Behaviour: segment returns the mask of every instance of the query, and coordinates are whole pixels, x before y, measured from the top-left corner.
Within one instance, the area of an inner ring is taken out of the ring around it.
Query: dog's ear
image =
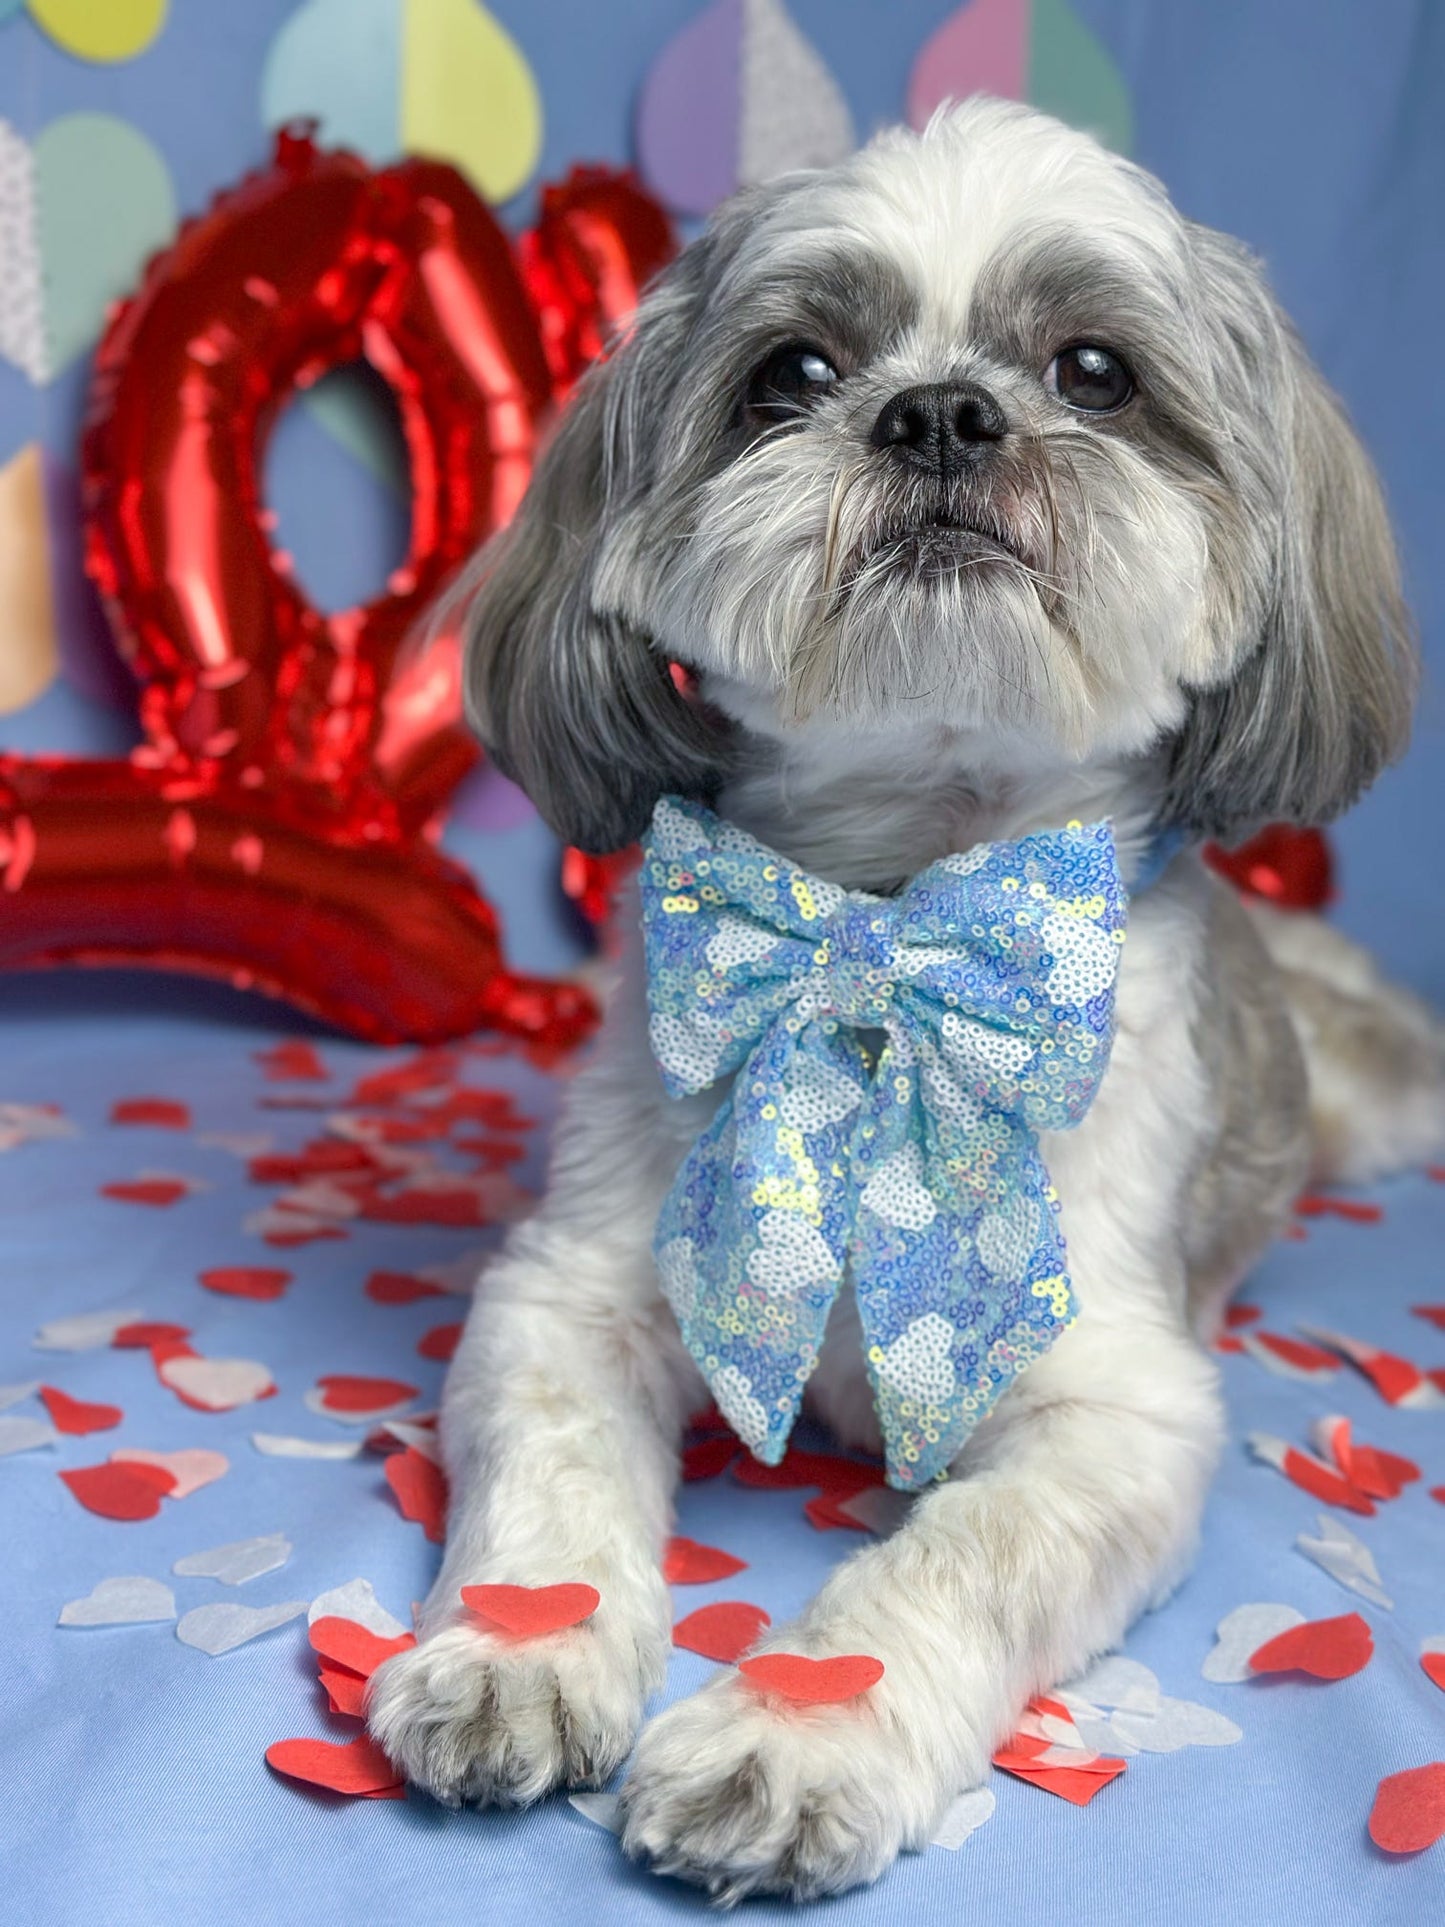
[[[647,490],[658,428],[676,387],[682,348],[693,320],[703,273],[702,249],[696,245],[667,271],[641,305],[629,334],[579,384],[538,463],[515,520],[484,549],[461,593],[465,603],[465,688],[468,717],[499,769],[519,783],[561,838],[589,852],[616,850],[642,834],[658,796],[670,790],[705,794],[715,781],[724,746],[716,725],[678,695],[665,660],[631,621],[597,602],[598,567],[609,533]]]
[[[1192,693],[1188,719],[1173,748],[1166,817],[1208,835],[1234,839],[1269,819],[1321,824],[1343,811],[1405,746],[1417,673],[1412,625],[1402,599],[1397,557],[1377,476],[1337,400],[1310,361],[1288,321],[1276,307],[1257,264],[1242,247],[1209,229],[1191,228],[1190,236],[1203,286],[1204,326],[1210,338],[1241,513],[1238,554],[1213,556],[1211,567],[1233,575],[1228,594],[1234,610],[1251,609],[1243,652],[1229,681]],[[1251,594],[1239,578],[1258,576]]]

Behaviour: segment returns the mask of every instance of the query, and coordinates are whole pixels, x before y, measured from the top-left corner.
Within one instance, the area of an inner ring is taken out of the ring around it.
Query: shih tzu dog
[[[1224,1424],[1210,1339],[1230,1290],[1280,1228],[1304,1178],[1376,1174],[1439,1147],[1445,1079],[1433,1018],[1323,924],[1249,911],[1200,864],[1196,846],[1277,818],[1321,823],[1345,808],[1405,743],[1415,667],[1388,523],[1368,460],[1243,247],[1178,215],[1155,179],[1039,112],[982,98],[940,114],[922,135],[888,131],[843,164],[740,193],[648,293],[627,336],[576,393],[514,523],[481,558],[469,620],[469,700],[484,743],[567,841],[606,851],[654,831],[646,867],[673,910],[699,907],[707,855],[802,891],[883,925],[925,874],[962,891],[987,860],[1019,895],[1023,948],[1107,902],[1033,876],[1028,851],[1106,823],[1129,908],[1127,939],[1090,929],[1099,981],[1018,992],[1045,1025],[1112,977],[1112,1055],[1082,1119],[1052,1113],[1022,1138],[1049,1186],[1021,1244],[955,1212],[956,1244],[1016,1281],[1030,1240],[1058,1239],[1068,1271],[1020,1289],[1063,1315],[1022,1361],[1005,1345],[983,1421],[951,1432],[956,1358],[934,1360],[933,1446],[902,1526],[839,1565],[815,1601],[758,1650],[877,1657],[883,1676],[845,1703],[797,1706],[731,1669],[645,1727],[623,1793],[625,1851],[730,1901],[757,1890],[811,1898],[873,1879],[980,1777],[1029,1696],[1077,1673],[1175,1585],[1189,1563]],[[680,1278],[661,1274],[653,1243],[674,1180],[729,1094],[717,1067],[676,1096],[640,940],[630,950],[595,1055],[570,1089],[545,1200],[483,1277],[443,1399],[442,1446],[451,1484],[450,1539],[417,1646],[375,1675],[370,1728],[407,1776],[443,1801],[512,1804],[607,1779],[628,1756],[669,1654],[670,1598],[660,1570],[685,1416],[714,1393],[747,1443],[775,1457],[774,1414],[735,1366],[702,1370]],[[899,1408],[870,1322],[888,1319],[888,1292],[823,1258],[816,1213],[737,1286],[732,1346],[765,1345],[748,1317],[832,1314],[796,1373],[806,1406],[847,1447],[892,1453]],[[464,1584],[586,1581],[601,1595],[590,1619],[539,1640],[507,1643],[461,1604]],[[786,1006],[864,1071],[909,1083],[906,1025],[815,1000]],[[921,1069],[964,1145],[981,1112],[924,1050]],[[776,939],[733,914],[727,968],[745,971]],[[928,974],[940,952],[927,946],[900,969]],[[1028,891],[1054,907],[1038,939]]]

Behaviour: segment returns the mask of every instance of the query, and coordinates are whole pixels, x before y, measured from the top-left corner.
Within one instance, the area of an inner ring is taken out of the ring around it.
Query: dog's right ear
[[[628,335],[579,384],[538,463],[516,518],[483,551],[466,587],[464,680],[468,717],[498,767],[524,789],[560,838],[589,852],[606,852],[635,840],[645,829],[658,796],[669,791],[704,795],[714,786],[724,748],[718,727],[674,689],[667,662],[630,621],[597,603],[597,571],[609,532],[649,488],[657,432],[677,381],[682,349],[696,311],[704,272],[703,247],[696,244],[665,273],[643,301]]]

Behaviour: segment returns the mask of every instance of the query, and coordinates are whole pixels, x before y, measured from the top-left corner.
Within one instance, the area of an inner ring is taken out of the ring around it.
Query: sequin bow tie
[[[1107,1069],[1126,902],[1107,822],[980,846],[931,864],[894,898],[847,891],[811,876],[698,804],[666,798],[658,806],[640,872],[652,1046],[670,1095],[697,1094],[731,1076],[733,1084],[686,1158],[661,1212],[653,1249],[685,1341],[732,1427],[764,1464],[781,1460],[847,1267],[893,1486],[911,1490],[941,1474],[1010,1382],[1050,1346],[1076,1315],[1055,1199],[1035,1135],[1078,1123]]]

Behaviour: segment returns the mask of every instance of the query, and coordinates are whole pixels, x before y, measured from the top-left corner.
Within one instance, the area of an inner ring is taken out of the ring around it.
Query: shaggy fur
[[[1404,743],[1414,668],[1388,527],[1370,465],[1243,248],[1180,217],[1152,178],[1041,114],[983,99],[938,117],[923,136],[889,132],[834,171],[793,176],[736,198],[648,295],[629,335],[579,389],[521,508],[470,584],[469,701],[482,737],[567,839],[601,850],[637,836],[663,790],[702,795],[761,839],[840,885],[888,891],[942,854],[1075,819],[1113,818],[1126,879],[1159,826],[1235,836],[1270,816],[1322,821],[1346,806]],[[1305,1173],[1370,1172],[1432,1152],[1442,1140],[1442,1051],[1435,1022],[1322,927],[1249,914],[1187,853],[1132,907],[1110,1071],[1082,1126],[1041,1143],[1058,1194],[1081,1318],[1020,1380],[895,1535],[854,1555],[762,1650],[875,1653],[887,1671],[862,1701],[788,1710],[727,1672],[645,1728],[625,1789],[625,1850],[731,1901],[758,1889],[809,1898],[874,1878],[983,1772],[1025,1701],[1107,1651],[1188,1566],[1223,1424],[1209,1337],[1228,1291],[1277,1230]],[[452,1488],[450,1540],[417,1647],[376,1673],[370,1726],[408,1776],[445,1801],[525,1803],[557,1785],[600,1784],[627,1758],[669,1650],[670,1602],[659,1571],[684,1416],[705,1394],[659,1291],[649,1241],[669,1180],[718,1097],[670,1101],[647,1045],[640,951],[631,947],[597,1053],[570,1090],[546,1198],[482,1280],[444,1398],[441,1441]],[[517,1649],[488,1636],[458,1606],[464,1583],[590,1579],[603,1603],[585,1625]],[[807,1402],[849,1446],[879,1445],[848,1295],[838,1303]],[[1059,355],[1081,343],[1109,349],[1133,384],[1111,413],[1077,406]],[[694,672],[696,701],[674,689],[669,663]]]

